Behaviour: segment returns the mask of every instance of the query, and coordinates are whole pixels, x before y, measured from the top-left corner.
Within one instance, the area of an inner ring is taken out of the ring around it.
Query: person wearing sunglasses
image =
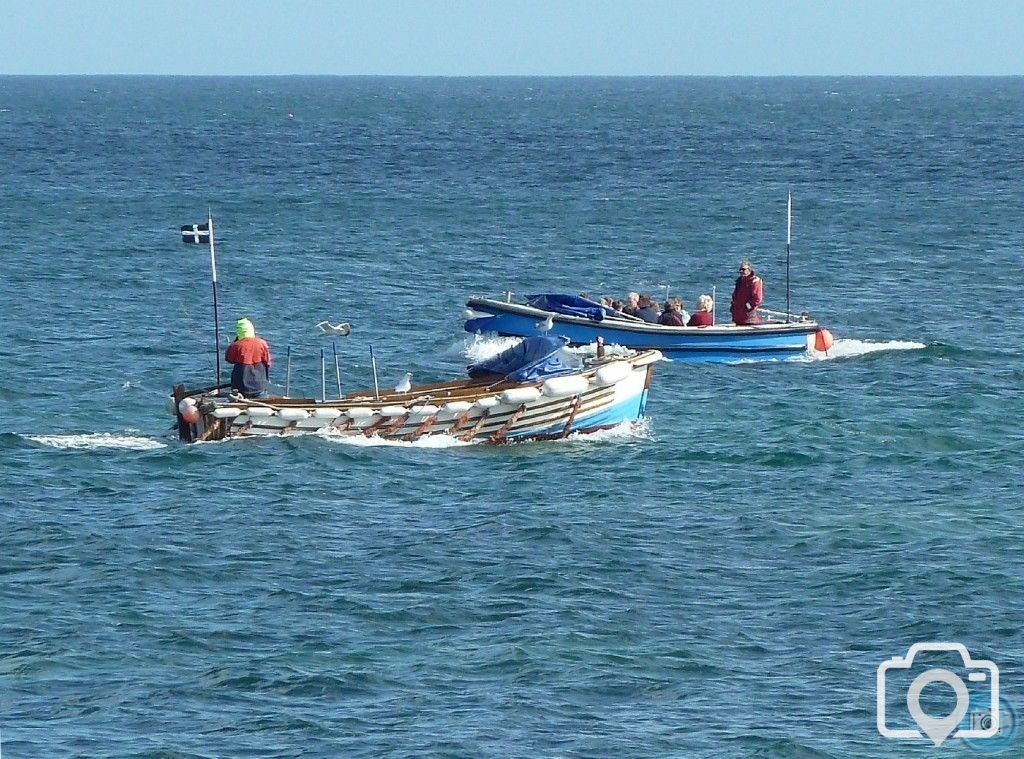
[[[763,300],[763,282],[755,273],[749,261],[744,260],[740,265],[739,276],[736,280],[731,303],[731,313],[734,324],[741,325],[760,324],[760,318],[757,310]]]

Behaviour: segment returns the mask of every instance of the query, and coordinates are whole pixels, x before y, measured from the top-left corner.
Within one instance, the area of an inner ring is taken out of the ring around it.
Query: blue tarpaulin
[[[601,304],[576,295],[561,293],[531,295],[528,300],[528,304],[535,308],[556,313],[583,317],[602,322],[606,314],[606,310]]]
[[[468,375],[473,378],[488,374],[504,375],[507,379],[520,382],[530,382],[547,377],[575,372],[579,368],[566,362],[561,353],[561,349],[570,342],[565,337],[526,337],[516,345],[490,358],[467,367]]]

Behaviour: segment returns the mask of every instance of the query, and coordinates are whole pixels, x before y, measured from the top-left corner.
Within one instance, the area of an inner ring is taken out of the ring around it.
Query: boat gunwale
[[[398,393],[392,390],[375,395],[367,390],[352,391],[339,398],[320,399],[283,397],[241,398],[205,394],[186,390],[184,396],[198,396],[199,402],[209,407],[245,409],[253,405],[270,408],[341,409],[357,407],[376,408],[391,405],[411,407],[418,405],[439,404],[500,394],[506,390],[530,387],[540,389],[549,377],[529,382],[520,382],[498,375],[478,378],[461,378],[414,386],[406,393]],[[551,376],[581,376],[592,379],[601,367],[619,361],[630,362],[632,371],[643,368],[663,359],[662,350],[646,348],[625,356],[608,354],[590,359],[585,367],[577,371]]]
[[[736,336],[768,332],[775,334],[809,334],[819,330],[820,324],[812,319],[796,322],[766,322],[758,324],[740,325],[729,323],[698,327],[665,325],[628,319],[621,319],[611,316],[599,321],[585,317],[549,311],[525,304],[507,302],[490,298],[472,298],[466,301],[467,308],[481,310],[489,308],[521,316],[543,319],[551,315],[554,321],[563,321],[571,324],[584,325],[597,329],[611,329],[631,332],[670,335],[693,335]],[[489,313],[477,318],[498,315]]]

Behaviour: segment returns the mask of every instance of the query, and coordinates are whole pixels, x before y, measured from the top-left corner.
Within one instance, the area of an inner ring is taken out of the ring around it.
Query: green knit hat
[[[247,318],[241,318],[236,323],[236,327],[235,332],[238,339],[253,337],[255,336],[255,328],[251,321]]]

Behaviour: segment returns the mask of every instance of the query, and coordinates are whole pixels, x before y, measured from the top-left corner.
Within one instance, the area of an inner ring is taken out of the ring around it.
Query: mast
[[[791,242],[792,220],[792,194],[789,190],[787,202],[787,232],[786,255],[786,320],[788,324],[791,320],[791,284],[790,280],[791,268]]]
[[[212,209],[208,213],[208,219],[211,265],[214,321],[215,335],[216,365],[216,383],[219,389],[221,382],[221,354],[217,276],[214,237],[214,226],[212,218]]]

